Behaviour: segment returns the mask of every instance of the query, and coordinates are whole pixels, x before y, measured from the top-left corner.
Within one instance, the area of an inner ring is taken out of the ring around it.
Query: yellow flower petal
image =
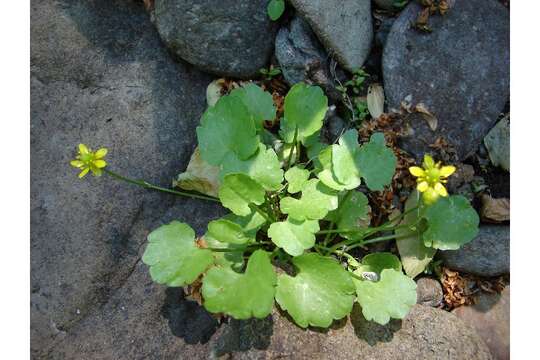
[[[428,183],[425,181],[423,181],[419,183],[418,182],[417,189],[420,192],[425,192],[429,187]]]
[[[420,177],[424,176],[425,174],[424,170],[422,168],[415,166],[411,166],[413,167],[409,167],[409,171],[413,176]]]
[[[448,193],[445,187],[440,183],[436,183],[434,187],[434,189],[439,195],[444,197],[448,196]]]
[[[108,151],[106,148],[100,148],[100,149],[96,151],[95,156],[96,159],[99,159],[104,158]]]
[[[89,171],[90,169],[88,168],[84,168],[86,169],[83,169],[81,173],[77,176],[80,178],[83,178]]]
[[[94,168],[91,169],[94,176],[101,176],[102,174],[102,170],[99,168],[92,167]]]
[[[70,162],[71,166],[78,168],[80,168],[84,166],[84,163],[82,161],[78,160],[73,160],[71,161]]]
[[[435,165],[435,163],[433,159],[429,154],[425,154],[424,157],[423,166],[425,169],[429,169],[434,167]]]
[[[94,161],[93,162],[94,166],[96,166],[98,168],[103,168],[107,166],[107,164],[105,160],[96,160]]]
[[[88,154],[90,152],[88,148],[85,144],[79,144],[78,149],[79,147],[79,152],[82,154]]]
[[[457,169],[453,166],[443,166],[440,171],[441,176],[446,177],[447,177],[453,174],[456,170]]]

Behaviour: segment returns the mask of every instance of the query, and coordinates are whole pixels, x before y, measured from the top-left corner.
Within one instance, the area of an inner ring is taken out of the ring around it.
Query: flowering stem
[[[207,200],[216,202],[220,202],[220,200],[214,197],[196,194],[181,191],[177,191],[155,185],[143,180],[136,180],[125,177],[112,171],[107,169],[103,169],[104,172],[113,177],[117,179],[125,182],[143,187],[143,188],[155,190],[175,195],[179,196],[183,196],[193,198]]]

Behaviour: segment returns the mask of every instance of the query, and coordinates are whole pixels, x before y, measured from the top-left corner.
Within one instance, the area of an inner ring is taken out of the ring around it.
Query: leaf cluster
[[[327,98],[319,87],[298,83],[291,88],[284,101],[284,115],[279,121],[278,134],[270,134],[263,126],[264,121],[276,119],[276,111],[271,95],[254,84],[235,89],[206,110],[197,129],[200,157],[219,171],[219,200],[231,213],[210,222],[206,233],[199,239],[187,224],[176,221],[159,227],[148,236],[148,246],[143,257],[155,282],[172,286],[185,286],[200,278],[205,308],[210,312],[223,313],[238,319],[269,316],[275,301],[300,326],[328,327],[333,321],[349,314],[355,301],[359,303],[365,318],[385,325],[391,318],[403,318],[416,301],[415,282],[403,273],[401,260],[391,253],[374,253],[357,260],[349,250],[379,240],[375,237],[381,230],[393,230],[391,223],[370,229],[368,197],[357,188],[362,185],[371,191],[380,191],[390,184],[396,168],[396,158],[381,133],[374,134],[367,143],[359,144],[356,129],[345,132],[336,144],[323,144],[319,135],[328,107]],[[432,249],[455,249],[475,236],[478,223],[477,215],[464,198],[454,195],[426,208],[419,205],[402,218],[401,227],[407,231],[396,236],[421,238],[424,247]],[[287,262],[294,272],[278,271]]]

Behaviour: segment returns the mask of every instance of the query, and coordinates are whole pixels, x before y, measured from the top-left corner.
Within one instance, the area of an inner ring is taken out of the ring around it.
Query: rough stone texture
[[[326,69],[328,73],[328,61],[327,56],[322,46],[306,21],[298,17],[294,17],[288,27],[282,27],[279,31],[276,37],[275,55],[280,65],[281,69],[286,81],[292,85],[296,83],[304,81],[308,77],[307,70],[314,67]]]
[[[109,341],[129,343],[126,335],[116,338],[104,329],[100,335],[86,333],[85,337],[71,337],[71,329],[95,311],[112,306],[111,298],[136,267],[141,248],[151,224],[165,212],[174,201],[172,197],[149,192],[105,177],[95,178],[89,175],[81,181],[77,177],[77,170],[68,165],[78,143],[83,142],[94,148],[102,145],[110,149],[106,159],[112,168],[126,175],[168,185],[175,174],[184,168],[195,145],[195,127],[204,108],[205,89],[211,78],[170,59],[141,4],[119,0],[69,1],[34,0],[31,4],[31,309],[31,348],[34,355],[48,352],[56,341],[66,336],[70,337],[74,349],[94,336],[111,337]],[[140,301],[151,301],[141,296]]]
[[[412,104],[424,103],[429,111],[439,119],[436,131],[432,131],[420,114],[411,114],[406,121],[409,126],[409,134],[403,140],[402,147],[419,158],[426,152],[430,151],[429,145],[442,135],[455,148],[459,159],[464,159],[478,148],[480,142],[495,123],[499,113],[504,107],[509,95],[509,11],[496,0],[457,0],[446,16],[431,16],[429,22],[433,32],[426,34],[411,28],[421,8],[415,1],[410,3],[395,22],[386,42],[383,57],[384,88],[389,108],[399,109],[400,104],[406,97],[412,96]]]
[[[488,151],[490,159],[494,166],[498,166],[510,172],[510,120],[508,116],[500,120],[489,132],[484,139],[484,143]]]
[[[503,225],[482,225],[480,229],[478,236],[469,243],[464,245],[461,249],[453,251],[438,251],[446,267],[456,270],[481,276],[491,277],[509,273],[510,269],[510,227]]]
[[[443,291],[440,282],[434,279],[425,277],[417,280],[417,303],[428,306],[437,307],[442,303],[443,297]]]
[[[336,321],[329,330],[319,329],[301,329],[275,311],[271,317],[262,320],[234,321],[223,327],[211,343],[213,356],[218,356],[230,353],[232,359],[389,359],[491,359],[489,350],[473,328],[465,324],[454,315],[445,311],[421,305],[415,305],[408,316],[402,321],[393,321],[384,327],[363,319],[359,307],[355,306],[350,320]]]
[[[260,68],[265,67],[273,51],[276,23],[271,21],[266,10],[268,0],[252,0],[248,1],[226,0],[156,0],[154,12],[155,23],[161,37],[171,52],[202,70],[219,75],[246,78],[256,74]]]
[[[362,66],[369,54],[373,37],[373,28],[371,14],[371,0],[289,0],[300,16],[307,20],[329,54],[333,55],[341,66],[347,70],[353,71]]]
[[[498,360],[506,360],[510,359],[510,288],[508,285],[501,294],[495,294],[481,293],[476,300],[476,304],[469,306],[464,306],[454,309],[452,312],[466,323],[475,328],[480,336],[482,337],[489,348],[494,358]]]

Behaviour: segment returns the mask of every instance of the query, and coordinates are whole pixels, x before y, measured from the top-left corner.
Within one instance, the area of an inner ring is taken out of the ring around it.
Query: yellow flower
[[[441,166],[441,162],[435,163],[432,157],[426,154],[423,161],[422,168],[415,166],[409,168],[410,173],[417,178],[417,190],[422,193],[423,199],[425,204],[429,205],[435,202],[439,196],[445,197],[449,195],[443,184],[447,182],[447,177],[454,173],[456,169],[454,166]]]
[[[82,170],[80,174],[79,173],[79,178],[84,177],[90,170],[94,176],[100,176],[102,173],[102,169],[106,167],[107,165],[106,161],[103,159],[108,152],[106,148],[102,148],[94,152],[91,151],[87,146],[83,144],[79,144],[78,149],[78,153],[75,160],[72,160],[70,163],[72,166]]]

